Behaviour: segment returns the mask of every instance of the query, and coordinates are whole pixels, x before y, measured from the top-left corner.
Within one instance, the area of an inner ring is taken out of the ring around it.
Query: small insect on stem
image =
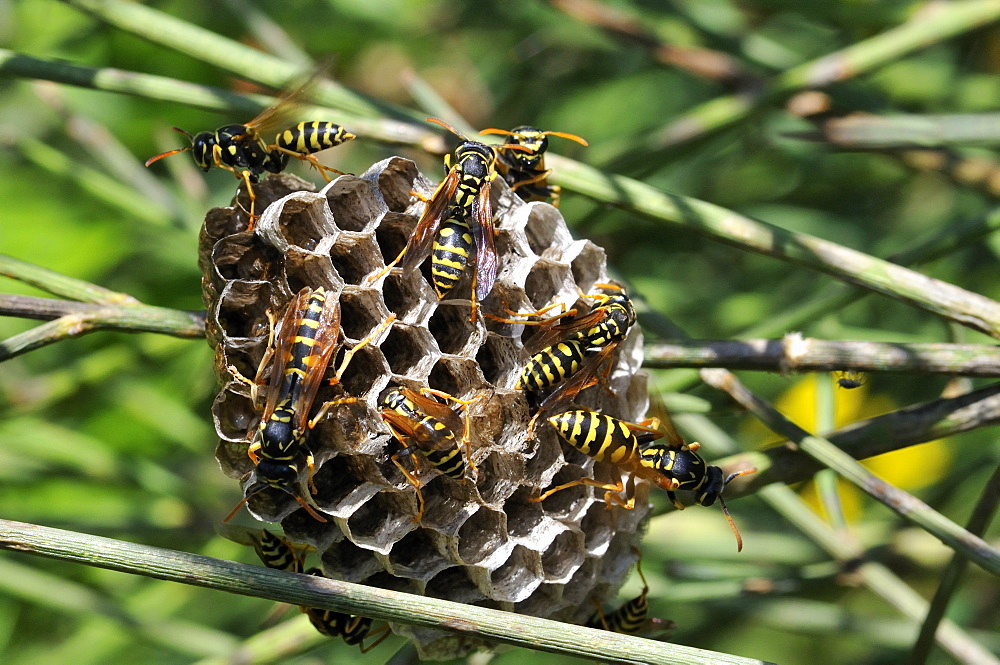
[[[836,372],[837,382],[838,386],[844,389],[855,389],[863,385],[866,381],[866,377],[863,372],[855,370],[845,370],[847,371]]]

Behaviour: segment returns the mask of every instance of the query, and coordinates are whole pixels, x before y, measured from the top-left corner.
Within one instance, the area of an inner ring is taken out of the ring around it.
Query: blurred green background
[[[650,137],[699,104],[737,91],[747,95],[779,72],[869,38],[911,18],[935,3],[863,0],[818,2],[699,0],[597,3],[517,0],[501,3],[430,1],[201,2],[175,0],[146,4],[225,36],[294,61],[334,54],[333,79],[376,98],[416,109],[404,76],[413,71],[477,128],[525,124],[582,135],[590,148],[553,138],[552,150],[651,184],[882,257],[991,209],[995,196],[987,185],[957,181],[946,170],[917,167],[907,155],[844,150],[793,136],[814,127],[777,101],[723,132],[661,150],[641,150]],[[238,488],[217,470],[209,408],[216,386],[207,344],[147,334],[97,333],[44,348],[0,365],[0,516],[226,558],[255,561],[252,551],[215,536],[213,524],[238,500]],[[145,170],[142,160],[182,143],[169,126],[198,131],[245,120],[151,100],[21,79],[0,78],[0,252],[167,307],[194,310],[201,307],[196,235],[205,209],[229,203],[237,181],[218,169],[202,177],[185,156]],[[719,511],[697,509],[653,519],[643,553],[653,615],[676,620],[675,642],[782,663],[895,663],[904,661],[916,628],[754,497],[730,505],[748,544],[739,556]],[[187,663],[224,655],[265,626],[271,603],[0,552],[0,651],[6,664]],[[653,224],[565,192],[561,208],[575,233],[606,247],[612,268],[659,312],[697,338],[726,339],[773,318],[835,280],[808,270]],[[894,59],[871,72],[824,88],[824,102],[835,113],[934,114],[994,111],[1000,104],[1000,30],[990,25]],[[143,72],[243,91],[258,89],[196,59],[144,41],[54,0],[0,0],[0,47],[38,57]],[[999,456],[991,431],[978,431],[896,454],[876,467],[878,473],[962,524]],[[846,488],[844,501],[855,537],[927,599],[932,594],[949,551],[883,508]],[[873,295],[797,328],[807,335],[832,339],[989,342],[894,300]],[[941,396],[948,379],[874,374],[858,391],[836,390],[839,421],[846,422]],[[995,235],[920,268],[921,272],[1000,299]],[[1000,585],[973,565],[948,614],[996,653]],[[745,373],[740,377],[803,426],[814,427],[815,378]],[[362,138],[321,157],[343,171],[358,172],[390,154],[403,154],[437,175],[440,158]],[[703,386],[692,391],[715,424],[751,448],[778,441]],[[315,649],[282,657],[282,663],[385,662],[403,642],[395,637],[364,657],[337,641],[309,638]],[[677,64],[676,54],[728,58],[745,76],[713,77]],[[633,19],[641,35],[619,35],[597,24],[611,9]],[[519,650],[495,656],[494,664],[577,662]],[[27,320],[0,317],[0,338],[32,327]],[[989,148],[961,148],[957,159],[993,159]],[[3,293],[41,293],[4,279]],[[633,578],[621,597],[639,593]],[[930,662],[954,662],[938,650]]]

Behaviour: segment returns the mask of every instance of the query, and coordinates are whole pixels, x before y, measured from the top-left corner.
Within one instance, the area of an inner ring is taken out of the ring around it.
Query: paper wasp
[[[300,607],[317,631],[324,635],[335,638],[340,637],[349,645],[359,645],[362,653],[366,653],[376,647],[389,636],[389,626],[386,624],[372,632],[373,619],[327,609]],[[318,568],[313,567],[306,570],[306,574],[324,578],[323,572]],[[367,637],[377,637],[375,641],[367,645],[363,643]]]
[[[225,535],[236,542],[252,545],[264,565],[273,569],[324,577],[322,570],[314,567],[303,571],[303,559],[288,541],[266,530],[252,531],[229,526]],[[320,633],[332,637],[342,637],[348,645],[362,644],[361,651],[366,652],[376,646],[388,636],[388,625],[384,626],[373,634],[381,635],[374,643],[364,646],[363,640],[371,635],[372,619],[329,610],[301,606],[300,610],[306,614],[312,624]]]
[[[251,399],[257,404],[257,394],[266,363],[272,360],[266,403],[253,441],[247,452],[255,467],[256,481],[246,491],[246,495],[223,521],[229,521],[251,497],[265,489],[272,488],[288,493],[315,519],[325,523],[311,499],[314,458],[306,443],[306,436],[333,406],[356,401],[353,396],[325,402],[311,420],[309,414],[327,368],[336,350],[340,330],[341,312],[339,300],[328,298],[325,289],[304,287],[289,304],[276,333],[273,324],[267,351],[261,361],[254,381],[247,379],[232,365],[228,369],[235,378],[251,386]],[[391,316],[347,352],[330,383],[338,384],[355,353],[383,332],[396,317]],[[306,470],[306,484],[302,483],[301,470]]]
[[[147,167],[165,157],[190,150],[196,165],[206,172],[215,167],[227,170],[243,181],[251,203],[247,230],[251,231],[256,221],[254,184],[266,173],[279,173],[285,169],[291,156],[307,162],[319,170],[326,180],[330,180],[327,172],[339,174],[343,172],[324,165],[312,155],[317,152],[337,146],[356,136],[333,122],[319,121],[301,122],[278,131],[270,143],[265,137],[286,123],[297,104],[327,69],[329,64],[323,63],[304,83],[285,92],[254,118],[245,124],[227,124],[213,131],[202,131],[195,135],[176,127],[171,128],[187,137],[191,145],[183,148],[170,150],[150,158],[144,163]]]
[[[575,308],[540,321],[531,321],[498,317],[487,313],[489,319],[507,323],[544,327],[527,342],[525,349],[530,358],[522,370],[515,389],[542,392],[565,382],[579,372],[591,358],[606,350],[604,358],[625,339],[636,320],[634,306],[622,288],[613,284],[595,284],[596,288],[611,289],[618,292],[611,294],[581,294],[581,297],[597,301],[587,314],[579,314]],[[539,316],[560,305],[558,303],[537,311],[526,313],[508,312],[512,315],[523,317]]]
[[[606,615],[601,606],[596,600],[597,612],[586,621],[586,627],[633,635],[673,629],[677,626],[672,621],[648,617],[649,608],[647,601],[647,596],[650,588],[641,568],[641,555],[636,564],[636,570],[643,584],[643,588],[638,596],[629,600],[614,612]],[[639,556],[638,549],[632,548],[635,553]]]
[[[463,139],[463,143],[445,158],[446,176],[427,200],[427,206],[407,244],[398,256],[380,272],[368,280],[372,283],[400,263],[405,271],[414,270],[430,253],[432,282],[439,299],[445,298],[466,271],[475,244],[475,270],[472,280],[472,321],[476,319],[477,305],[489,295],[496,280],[497,268],[492,205],[490,197],[491,186],[496,177],[497,149],[525,150],[520,145],[492,146],[468,139],[457,130],[439,119],[430,118],[426,120],[442,126]]]
[[[300,556],[286,540],[263,528],[258,534],[252,537],[253,546],[262,563],[267,567],[292,572],[302,572],[302,561]]]
[[[499,151],[500,172],[513,191],[524,201],[547,201],[550,197],[554,206],[559,207],[561,188],[547,183],[547,178],[551,171],[545,168],[544,155],[548,147],[548,135],[569,139],[587,147],[587,141],[576,135],[553,131],[543,131],[530,126],[519,126],[509,131],[495,128],[483,129],[480,134],[497,134],[511,137],[513,144],[526,148],[526,151],[516,151],[502,146]]]
[[[416,490],[419,509],[414,521],[419,522],[424,512],[425,505],[422,493],[417,458],[413,457],[415,472],[409,472],[398,459],[403,454],[412,455],[414,448],[444,475],[459,481],[464,479],[467,465],[475,469],[472,463],[469,445],[470,421],[468,406],[482,398],[482,394],[471,400],[459,400],[447,394],[425,388],[419,393],[406,388],[395,388],[386,393],[380,402],[380,413],[396,439],[404,446],[404,452],[392,455],[392,461]],[[464,419],[451,407],[424,394],[429,393],[465,406]],[[464,457],[460,448],[460,443],[464,451]]]
[[[737,539],[738,551],[742,551],[742,539],[722,497],[725,486],[735,478],[755,472],[753,468],[733,473],[724,478],[720,467],[708,464],[696,451],[701,447],[698,443],[686,444],[680,436],[666,413],[663,422],[654,417],[637,424],[624,421],[586,409],[576,409],[559,413],[546,419],[564,440],[578,450],[598,461],[610,462],[628,475],[627,481],[618,480],[616,484],[603,483],[591,478],[578,479],[548,490],[531,501],[540,501],[563,489],[582,484],[606,490],[605,501],[609,506],[618,505],[628,509],[634,508],[634,478],[646,479],[667,492],[668,497],[679,511],[685,507],[674,494],[681,489],[695,492],[700,506],[712,506],[717,499]],[[665,436],[669,439],[666,444],[655,442]]]

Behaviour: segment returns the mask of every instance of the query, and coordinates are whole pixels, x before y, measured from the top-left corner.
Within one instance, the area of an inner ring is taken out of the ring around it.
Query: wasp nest
[[[517,324],[470,321],[469,278],[466,274],[447,300],[438,301],[426,272],[396,269],[371,285],[366,282],[404,247],[424,206],[410,191],[430,193],[434,187],[409,160],[391,157],[358,176],[343,175],[321,191],[291,175],[277,175],[256,186],[256,210],[264,210],[253,232],[245,232],[247,204],[210,211],[202,233],[201,256],[209,335],[223,387],[212,408],[220,442],[216,456],[227,475],[252,482],[247,446],[259,420],[247,388],[224,369],[231,364],[252,378],[268,344],[268,312],[278,318],[301,287],[322,287],[341,300],[343,337],[333,367],[348,349],[395,313],[396,322],[353,357],[340,385],[322,387],[314,405],[350,394],[359,402],[337,406],[312,430],[307,441],[316,458],[314,503],[331,519],[325,524],[312,519],[287,493],[263,491],[249,501],[251,513],[265,522],[281,521],[289,539],[315,548],[329,577],[581,624],[624,580],[648,510],[646,482],[638,482],[636,509],[606,509],[602,491],[580,484],[538,503],[528,500],[551,486],[590,476],[613,483],[618,472],[561,443],[550,426],[540,421],[533,442],[526,439],[526,427],[535,406],[514,386],[526,359],[523,344],[537,329]],[[498,178],[493,185],[499,270],[496,285],[482,306],[486,312],[531,311],[554,302],[573,303],[607,279],[604,251],[587,240],[573,240],[559,211],[547,203],[524,203]],[[390,386],[430,387],[463,399],[485,396],[470,406],[472,470],[463,482],[446,477],[425,462],[420,473],[427,510],[417,523],[417,494],[389,458],[402,449],[378,414],[377,402]],[[583,393],[578,401],[626,421],[641,420],[647,405],[645,377],[640,371],[641,341],[637,327],[618,348],[607,390],[597,386]],[[392,626],[396,632],[414,638],[425,658],[452,658],[477,645],[473,640],[408,626]]]

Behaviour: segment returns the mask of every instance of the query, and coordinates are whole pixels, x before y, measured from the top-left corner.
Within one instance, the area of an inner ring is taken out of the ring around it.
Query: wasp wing
[[[258,134],[268,134],[273,130],[282,129],[294,120],[296,110],[303,102],[321,78],[325,76],[331,68],[334,61],[333,56],[324,59],[311,70],[295,78],[272,103],[246,124],[249,130]],[[270,141],[271,136],[264,140]]]
[[[410,399],[421,411],[446,425],[452,432],[457,434],[463,430],[464,426],[460,415],[447,405],[421,393],[413,391],[407,388],[402,388],[404,395]]]
[[[339,300],[327,297],[318,322],[314,344],[303,363],[307,368],[296,410],[296,431],[305,431],[312,405],[327,368],[337,347],[337,342],[340,331],[341,309]]]
[[[496,280],[497,268],[497,258],[494,240],[495,233],[490,196],[491,183],[487,180],[480,189],[473,204],[473,222],[471,228],[477,250],[475,287],[477,301],[482,302],[488,296]]]
[[[529,339],[525,347],[526,352],[531,357],[543,349],[547,348],[574,333],[597,325],[605,317],[605,311],[597,308],[587,313],[576,316],[569,321],[552,324],[539,331]]]
[[[565,383],[543,400],[539,407],[539,413],[553,410],[572,401],[583,390],[599,382],[598,373],[602,365],[608,360],[616,347],[616,342],[605,347],[599,352],[587,358],[576,373]]]
[[[405,248],[401,266],[406,270],[414,270],[430,252],[433,240],[446,211],[452,202],[460,177],[458,170],[452,169],[435,190],[429,202]]]
[[[313,291],[307,287],[301,290],[289,304],[275,333],[275,349],[272,358],[271,374],[268,384],[268,395],[266,404],[261,417],[261,422],[266,422],[270,417],[279,401],[288,396],[283,394],[287,388],[284,384],[285,372],[289,359],[291,347],[294,341],[294,334],[297,329],[297,322],[302,316]]]

